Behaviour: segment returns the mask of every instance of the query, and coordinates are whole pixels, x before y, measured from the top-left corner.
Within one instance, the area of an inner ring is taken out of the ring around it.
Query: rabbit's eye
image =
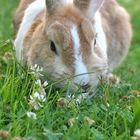
[[[96,47],[97,43],[97,35],[99,34],[96,33],[94,41],[94,47]]]
[[[52,40],[50,46],[51,51],[53,51],[56,55],[57,53],[57,52],[55,44]]]
[[[95,37],[94,43],[94,47],[96,47],[97,41]]]

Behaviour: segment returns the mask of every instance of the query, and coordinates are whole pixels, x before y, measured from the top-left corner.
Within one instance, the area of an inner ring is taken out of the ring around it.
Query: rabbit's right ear
[[[92,19],[96,13],[100,8],[102,5],[104,1],[105,0],[74,0],[74,3],[76,7],[77,7],[87,15],[85,16],[87,16]]]
[[[50,15],[54,13],[57,8],[65,4],[65,1],[63,0],[46,0],[47,16],[48,15]]]

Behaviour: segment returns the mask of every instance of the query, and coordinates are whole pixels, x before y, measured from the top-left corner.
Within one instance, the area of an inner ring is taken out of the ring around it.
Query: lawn
[[[104,84],[99,86],[96,91],[96,94],[90,99],[85,100],[79,105],[72,103],[73,102],[67,103],[68,101],[61,98],[65,92],[67,85],[60,90],[55,88],[53,83],[49,83],[48,87],[41,85],[36,80],[35,74],[23,70],[18,64],[14,56],[14,52],[12,43],[13,41],[14,35],[12,27],[12,14],[17,4],[17,0],[0,0],[0,140],[18,140],[22,139],[27,140],[94,140],[128,140],[136,138],[136,130],[140,129],[140,58],[140,39],[139,35],[140,25],[140,0],[118,0],[129,12],[132,18],[133,34],[133,39],[129,54],[121,66],[113,72],[121,78],[121,84],[114,86]],[[43,98],[39,100],[39,105],[36,96],[40,90],[44,93],[44,87],[47,93],[47,98]],[[32,111],[35,114],[31,114]],[[136,139],[140,140],[140,137]]]

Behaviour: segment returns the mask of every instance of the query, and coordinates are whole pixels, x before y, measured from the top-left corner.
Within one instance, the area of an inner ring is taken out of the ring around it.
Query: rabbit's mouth
[[[105,73],[108,71],[108,67],[105,65],[101,67],[97,67],[99,66],[93,68],[92,71],[91,71],[87,73],[82,73],[78,75],[70,74],[65,71],[64,73],[64,71],[60,73],[59,71],[51,73],[50,71],[49,77],[51,82],[52,80],[53,86],[54,84],[57,89],[69,88],[69,91],[72,93],[79,91],[83,93],[91,91],[92,92],[94,92],[99,82],[101,76],[106,74]],[[89,79],[86,78],[89,77]],[[47,74],[46,77],[47,79]]]

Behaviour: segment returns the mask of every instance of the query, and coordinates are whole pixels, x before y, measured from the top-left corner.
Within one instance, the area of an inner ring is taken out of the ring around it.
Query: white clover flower
[[[34,105],[34,108],[36,111],[40,109],[39,103],[36,103],[36,105]]]
[[[137,129],[134,133],[134,135],[140,138],[140,129]]]
[[[43,72],[43,68],[39,66],[36,64],[35,65],[30,67],[31,72],[30,73],[35,76],[37,77],[41,76],[45,76],[40,73]]]
[[[42,72],[43,70],[43,68],[38,66],[36,69],[37,72]]]
[[[45,87],[49,86],[48,85],[48,83],[49,82],[45,81],[42,86]]]
[[[39,79],[35,82],[36,84],[37,85],[41,87],[41,80]]]
[[[41,101],[45,102],[44,101],[46,98],[47,97],[43,94],[38,93],[40,92],[35,92],[33,96],[30,96],[31,101],[32,100]]]
[[[34,71],[35,71],[38,66],[37,65],[36,63],[33,67],[32,65],[30,69]]]
[[[36,114],[33,112],[27,112],[27,117],[31,118],[35,120],[36,118]]]
[[[90,126],[91,126],[96,123],[95,122],[93,119],[92,119],[86,116],[84,118],[84,123]]]
[[[36,63],[34,66],[34,68],[35,70],[38,66]]]
[[[110,104],[108,102],[106,103],[107,107],[110,107]]]
[[[76,100],[76,104],[81,104],[81,102],[89,96],[89,93],[83,93],[77,97]]]
[[[43,70],[44,69],[36,64],[33,66],[31,66],[30,70],[31,70],[30,74],[34,74],[32,75],[35,76],[36,80],[37,79],[35,83],[37,85],[35,86],[37,91],[32,95],[30,97],[29,102],[28,104],[33,108],[36,110],[38,110],[44,106],[42,105],[46,100],[46,94],[45,89],[48,85],[48,82],[46,81],[42,84],[41,80],[38,78],[41,76],[43,76],[41,73]]]
[[[44,102],[45,102],[46,98],[46,96],[42,95],[40,95],[39,101]]]
[[[73,127],[74,123],[75,125],[76,119],[77,118],[70,118],[67,123],[68,123],[68,125],[70,128]]]
[[[41,88],[44,88],[48,86],[48,82],[46,81],[42,84],[40,79],[39,79],[34,83],[37,85]]]
[[[40,96],[38,92],[35,92],[33,96],[33,98],[38,99],[39,101],[40,97]]]
[[[39,110],[40,107],[37,101],[33,99],[30,99],[28,104],[33,108],[36,110]],[[32,96],[29,97],[32,98]]]
[[[40,92],[35,92],[33,98],[36,100],[40,101],[44,101],[44,98],[46,98],[44,95],[39,93]]]
[[[46,98],[46,92],[44,88],[40,88],[39,91],[40,94],[45,96]]]
[[[44,89],[40,90],[43,92],[35,92],[34,94],[30,96],[29,103],[28,104],[36,110],[38,110],[43,107],[42,103],[46,101],[46,93]]]
[[[135,136],[131,137],[131,140],[139,140],[139,138],[137,137],[133,137]]]

